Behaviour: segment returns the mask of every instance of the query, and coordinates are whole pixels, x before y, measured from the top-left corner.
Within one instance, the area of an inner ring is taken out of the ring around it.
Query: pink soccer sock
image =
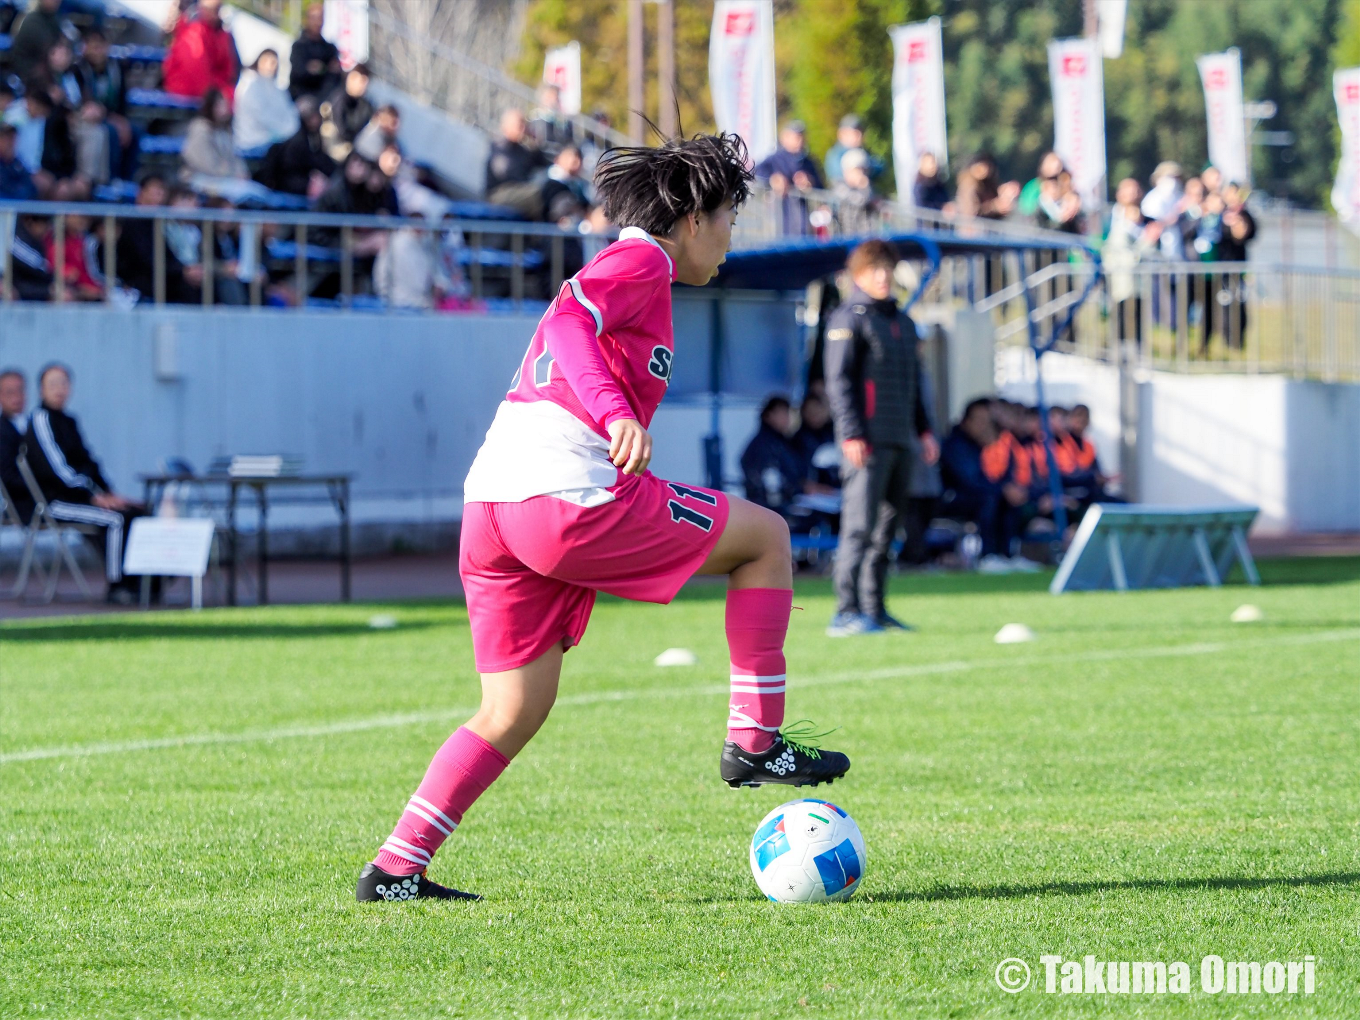
[[[475,801],[499,776],[509,763],[502,754],[482,738],[465,727],[459,727],[436,753],[419,787],[408,803],[396,827],[381,848],[373,863],[388,874],[407,875],[423,871],[443,842],[461,822],[463,815]]]
[[[727,738],[752,753],[762,753],[772,746],[775,733],[783,721],[785,701],[785,660],[783,651],[792,605],[792,590],[755,588],[729,590],[726,603],[726,627],[731,665],[731,691]]]

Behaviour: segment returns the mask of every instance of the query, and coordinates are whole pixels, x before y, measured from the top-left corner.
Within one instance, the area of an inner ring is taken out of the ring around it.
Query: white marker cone
[[[689,649],[681,648],[670,648],[659,654],[654,660],[654,665],[660,667],[689,666],[697,665],[699,661],[697,655]]]
[[[1037,635],[1030,627],[1021,623],[1008,623],[999,630],[994,637],[994,642],[998,644],[1010,644],[1034,641]]]

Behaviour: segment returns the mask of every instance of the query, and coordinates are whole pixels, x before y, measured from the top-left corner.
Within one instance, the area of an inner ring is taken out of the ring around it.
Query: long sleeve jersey
[[[625,228],[616,244],[610,245],[574,277],[566,281],[540,323],[465,482],[464,495],[467,502],[518,502],[541,494],[606,489],[618,483],[618,471],[608,459],[610,423],[633,418],[647,428],[669,385],[674,351],[670,288],[675,272],[670,258],[652,237],[638,228]]]
[[[48,499],[77,503],[90,503],[95,494],[112,491],[98,463],[86,446],[75,418],[67,413],[42,405],[33,412],[30,419],[27,445],[28,459],[38,485]]]

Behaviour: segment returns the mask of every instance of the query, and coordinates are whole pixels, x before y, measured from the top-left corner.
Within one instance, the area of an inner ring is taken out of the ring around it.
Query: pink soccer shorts
[[[616,498],[599,506],[585,507],[546,494],[516,503],[467,503],[460,535],[460,573],[467,601],[477,670],[481,673],[501,672],[529,664],[558,643],[568,649],[581,641],[598,591],[637,601],[668,603],[707,559],[726,526],[730,505],[722,492],[665,481],[649,473],[626,477],[610,491]]]

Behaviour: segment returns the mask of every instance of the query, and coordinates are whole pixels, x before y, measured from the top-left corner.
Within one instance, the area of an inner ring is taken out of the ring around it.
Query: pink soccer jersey
[[[574,277],[566,281],[552,307],[540,323],[506,399],[513,404],[547,400],[559,404],[604,437],[611,422],[632,417],[647,428],[668,387],[673,357],[673,334],[670,289],[674,274],[670,257],[645,231],[626,230]]]

